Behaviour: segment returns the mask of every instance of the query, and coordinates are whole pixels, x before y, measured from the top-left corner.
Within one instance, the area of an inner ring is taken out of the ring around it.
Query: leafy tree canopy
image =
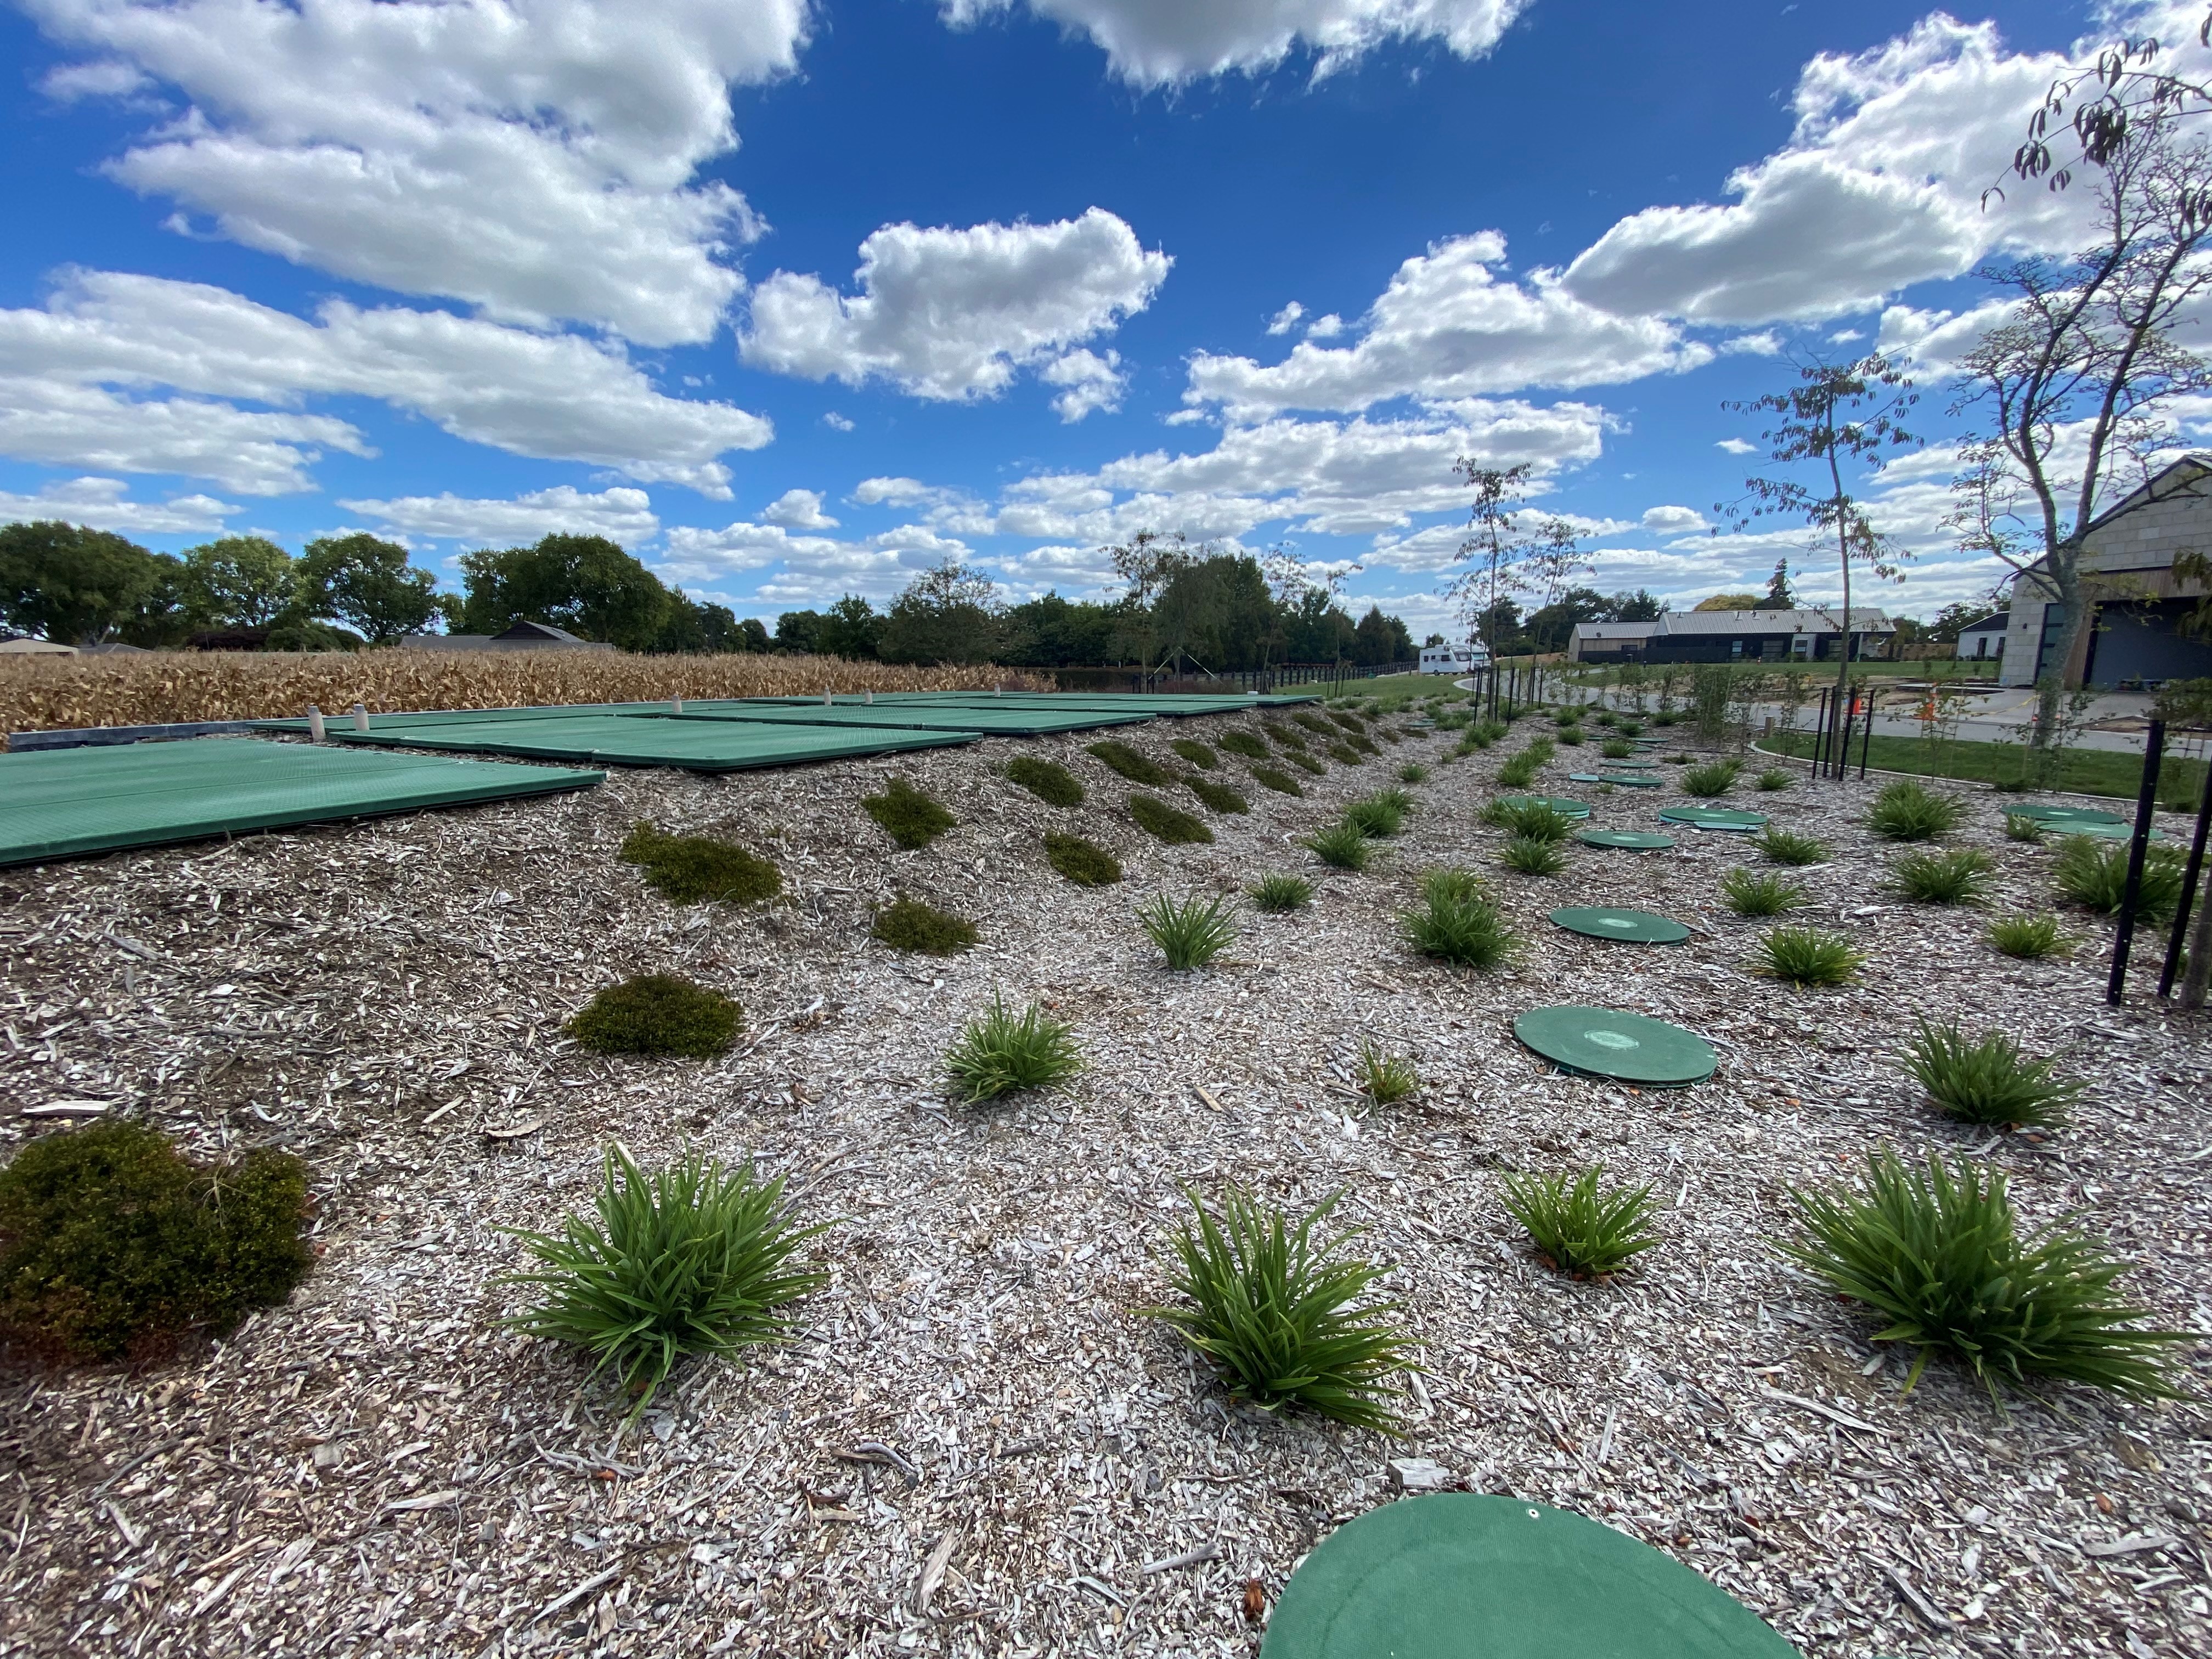
[[[63,644],[91,645],[139,626],[156,633],[173,624],[182,613],[178,597],[182,566],[177,559],[155,554],[115,533],[58,521],[36,521],[0,525],[0,615],[12,629]]]
[[[430,573],[411,567],[404,547],[364,532],[310,540],[296,567],[298,609],[308,618],[336,617],[373,643],[383,644],[402,635],[422,630],[443,611]]]

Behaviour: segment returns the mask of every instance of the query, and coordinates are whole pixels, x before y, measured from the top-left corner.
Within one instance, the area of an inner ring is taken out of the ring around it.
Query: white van
[[[1478,644],[1462,644],[1455,646],[1425,647],[1420,652],[1419,672],[1424,674],[1462,676],[1479,672],[1488,665],[1488,654],[1486,648]]]

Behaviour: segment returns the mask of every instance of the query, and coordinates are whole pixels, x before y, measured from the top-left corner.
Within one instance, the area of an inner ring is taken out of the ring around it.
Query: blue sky
[[[686,590],[762,617],[857,591],[879,600],[944,557],[977,563],[1015,596],[1103,591],[1100,544],[1146,526],[1259,550],[1280,544],[1425,628],[1445,623],[1441,587],[1460,534],[1455,455],[1535,466],[1541,506],[1583,528],[1600,587],[1645,586],[1682,600],[1762,581],[1799,535],[1711,536],[1713,503],[1740,495],[1751,426],[1720,406],[1785,380],[1790,355],[1887,347],[1915,358],[1931,446],[1875,486],[1883,524],[1918,556],[1882,604],[1913,614],[1986,592],[1997,572],[1944,545],[1945,368],[1988,296],[1969,273],[1986,256],[2068,246],[2087,204],[2028,191],[1984,210],[2033,99],[2069,53],[2120,28],[2194,41],[2195,4],[2102,16],[2075,5],[1943,14],[1907,5],[1657,8],[1523,0],[21,0],[0,22],[22,90],[2,115],[12,228],[0,260],[0,513],[101,523],[163,549],[249,529],[293,544],[341,527],[392,534],[448,580],[458,552],[571,527],[612,535]],[[1832,597],[1826,564],[1809,557],[1802,591]]]

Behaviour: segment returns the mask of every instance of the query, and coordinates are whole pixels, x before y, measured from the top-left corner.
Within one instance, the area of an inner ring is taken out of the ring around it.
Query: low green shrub
[[[1535,758],[1524,752],[1511,757],[1499,766],[1496,776],[1497,784],[1510,789],[1525,789],[1535,781],[1540,764]]]
[[[1567,867],[1568,859],[1561,843],[1531,836],[1517,836],[1510,838],[1498,854],[1500,864],[1519,873],[1537,877],[1557,876]]]
[[[1501,911],[1471,872],[1438,869],[1423,877],[1421,905],[1400,917],[1401,931],[1409,946],[1420,954],[1456,965],[1486,970],[1496,968],[1516,954],[1520,941]]]
[[[1028,756],[1016,757],[1007,765],[1006,775],[1010,781],[1050,805],[1065,808],[1083,805],[1087,793],[1082,783],[1066,768],[1057,763]]]
[[[1723,875],[1718,887],[1726,906],[1736,915],[1752,918],[1774,916],[1807,903],[1807,895],[1802,885],[1775,876],[1758,874],[1745,866],[1734,866]]]
[[[1650,715],[1649,724],[1657,727],[1671,727],[1681,723],[1683,717],[1676,712],[1662,710]]]
[[[1789,789],[1794,786],[1795,778],[1792,773],[1784,768],[1770,767],[1761,771],[1755,779],[1755,786],[1760,792],[1775,793]]]
[[[1311,733],[1326,739],[1334,740],[1337,734],[1336,729],[1323,717],[1307,710],[1302,709],[1293,713],[1290,717],[1292,722]]]
[[[1246,797],[1234,788],[1194,775],[1184,780],[1186,787],[1212,811],[1226,814],[1243,814],[1249,811],[1249,804]]]
[[[2054,882],[2061,896],[2099,914],[2117,915],[2124,901],[2130,854],[2129,844],[2069,835],[2063,839],[2053,865]],[[2184,858],[2177,848],[2154,843],[2148,848],[2139,884],[2136,914],[2138,920],[2160,924],[2170,920],[2179,901],[2185,872]]]
[[[1980,904],[1985,901],[1996,865],[1982,849],[1967,848],[1945,854],[1921,853],[1901,856],[1892,867],[1895,888],[1908,902],[1934,905]]]
[[[1276,768],[1266,765],[1255,765],[1249,768],[1249,776],[1262,787],[1276,793],[1295,797],[1304,797],[1304,789],[1297,781]]]
[[[1560,729],[1557,739],[1560,744],[1569,746],[1580,746],[1584,744],[1588,739],[1583,731],[1579,726],[1570,726]]]
[[[1194,896],[1177,902],[1163,895],[1156,895],[1137,911],[1139,921],[1149,939],[1162,952],[1170,970],[1187,971],[1206,967],[1237,938],[1232,912],[1225,900],[1218,896],[1202,902]]]
[[[593,1373],[607,1369],[636,1397],[630,1420],[642,1413],[679,1359],[689,1354],[732,1355],[744,1346],[782,1340],[790,1332],[789,1304],[828,1282],[827,1273],[799,1265],[801,1248],[828,1225],[796,1226],[783,1203],[783,1179],[758,1182],[749,1164],[733,1172],[696,1152],[648,1176],[618,1144],[605,1152],[595,1224],[572,1213],[556,1235],[507,1228],[542,1265],[537,1272],[507,1276],[504,1282],[535,1285],[543,1293],[536,1306],[503,1322],[526,1335],[567,1343],[594,1357]]]
[[[871,929],[872,936],[900,951],[937,956],[949,956],[966,951],[977,942],[977,930],[971,922],[912,898],[902,896],[877,914]]]
[[[1169,747],[1188,763],[1206,770],[1212,770],[1219,765],[1218,757],[1212,748],[1195,739],[1177,738],[1170,741]]]
[[[1494,797],[1478,815],[1482,822],[1518,837],[1563,842],[1573,831],[1573,820],[1543,800],[1510,800]]]
[[[1111,739],[1089,744],[1085,751],[1125,779],[1145,787],[1170,787],[1176,780],[1167,770],[1126,744]]]
[[[1615,722],[1615,730],[1620,735],[1632,738],[1641,735],[1643,726],[1635,720],[1624,718]]]
[[[1269,739],[1278,746],[1285,749],[1299,750],[1308,746],[1305,736],[1299,732],[1276,722],[1262,720],[1262,729]]]
[[[313,1258],[301,1233],[308,1212],[306,1166],[291,1153],[258,1148],[237,1161],[204,1165],[186,1159],[165,1135],[138,1123],[119,1120],[43,1134],[24,1145],[0,1173],[0,1350],[46,1364],[161,1359],[194,1334],[227,1334],[251,1310],[282,1304],[307,1273]]]
[[[1914,1387],[1931,1355],[1962,1362],[1996,1400],[1998,1384],[2042,1377],[2085,1383],[2144,1401],[2179,1396],[2162,1356],[2199,1334],[2142,1328],[2143,1310],[2116,1302],[2111,1289],[2127,1265],[2107,1258],[2089,1239],[2062,1229],[2032,1242],[2021,1239],[2002,1172],[1978,1170],[1962,1158],[1954,1167],[1936,1153],[1917,1171],[1887,1147],[1871,1155],[1863,1189],[1790,1189],[1801,1235],[1782,1247],[1784,1255],[1842,1297],[1864,1304],[1884,1322],[1875,1340],[1909,1343],[1918,1350],[1906,1386]]]
[[[1771,824],[1751,843],[1771,862],[1789,867],[1801,867],[1826,862],[1829,854],[1824,844],[1814,838],[1784,830]]]
[[[957,825],[957,819],[944,806],[902,776],[889,779],[883,794],[864,797],[863,808],[902,850],[922,848]]]
[[[1628,740],[1615,737],[1608,737],[1601,743],[1601,755],[1608,759],[1625,759],[1632,757],[1637,753],[1636,745]]]
[[[1232,731],[1222,734],[1216,740],[1218,747],[1249,760],[1264,762],[1269,758],[1272,751],[1260,738],[1248,732]]]
[[[1328,717],[1349,732],[1357,733],[1364,731],[1364,722],[1362,717],[1350,708],[1332,706]]]
[[[617,856],[641,868],[650,886],[678,904],[712,901],[744,904],[775,897],[782,889],[781,874],[775,865],[733,845],[706,837],[667,835],[641,821],[627,835]]]
[[[596,1053],[706,1058],[727,1051],[742,1027],[742,1010],[734,1000],[678,976],[656,974],[636,976],[602,990],[566,1023],[566,1030],[584,1048]]]
[[[946,1057],[947,1075],[965,1103],[975,1103],[1013,1091],[1048,1087],[1073,1077],[1082,1067],[1071,1025],[1054,1018],[1035,1002],[1016,1015],[995,993],[991,1006],[969,1021]]]
[[[1923,1018],[1907,1048],[1905,1068],[1940,1109],[1959,1121],[1984,1126],[2041,1127],[2057,1123],[2083,1091],[2081,1084],[2054,1077],[2051,1059],[2030,1060],[2006,1033],[1994,1030],[1978,1042],[1969,1041],[1956,1024],[1934,1025]]]
[[[1999,918],[1992,922],[1986,935],[1991,946],[2003,955],[2023,960],[2040,959],[2061,953],[2067,945],[2057,917],[2050,915],[2014,915]]]
[[[1715,798],[1727,793],[1734,786],[1741,770],[1732,760],[1721,759],[1706,762],[1687,767],[1681,775],[1680,782],[1685,792],[1695,797]]]
[[[1140,795],[1130,797],[1129,811],[1139,826],[1164,843],[1172,845],[1212,843],[1215,838],[1212,830],[1200,819],[1151,797]]]
[[[1895,841],[1915,842],[1934,839],[1955,829],[1963,817],[1963,805],[1957,797],[1934,792],[1911,779],[1893,781],[1881,791],[1867,816],[1867,825],[1877,836]]]
[[[1321,775],[1326,773],[1326,765],[1322,762],[1304,750],[1287,750],[1285,758],[1311,775]]]
[[[1303,877],[1284,872],[1265,875],[1250,890],[1250,896],[1255,908],[1264,912],[1284,913],[1304,908],[1311,902],[1316,890],[1312,883]]]
[[[1343,741],[1325,745],[1325,752],[1340,764],[1346,766],[1357,766],[1364,763],[1364,758],[1358,751]]]
[[[1410,763],[1400,767],[1398,775],[1401,782],[1411,785],[1423,782],[1430,775],[1428,768],[1418,763]]]
[[[1776,927],[1761,937],[1757,969],[1790,984],[1804,987],[1832,987],[1850,982],[1867,958],[1846,938],[1811,927]]]
[[[1395,801],[1376,795],[1353,801],[1346,807],[1342,820],[1371,840],[1395,836],[1403,830],[1406,814],[1404,809]]]
[[[1047,833],[1045,843],[1048,862],[1058,874],[1080,886],[1097,887],[1120,882],[1123,873],[1121,866],[1110,852],[1079,836],[1055,831]]]
[[[1364,1039],[1354,1061],[1353,1073],[1358,1087],[1375,1105],[1386,1106],[1412,1097],[1421,1086],[1418,1072],[1410,1059],[1388,1053],[1370,1039]]]
[[[2045,827],[2040,819],[2023,814],[2008,812],[2005,815],[2004,824],[2007,839],[2015,842],[2039,844],[2045,840]]]
[[[1398,1322],[1395,1302],[1360,1304],[1386,1270],[1341,1254],[1361,1230],[1351,1229],[1324,1246],[1313,1235],[1341,1199],[1334,1195],[1291,1224],[1285,1214],[1232,1186],[1223,1195],[1219,1218],[1207,1212],[1194,1192],[1187,1192],[1195,1218],[1180,1227],[1174,1246],[1181,1267],[1172,1286],[1190,1305],[1145,1310],[1174,1327],[1191,1347],[1220,1369],[1235,1393],[1270,1411],[1297,1404],[1353,1427],[1392,1431],[1397,1425],[1391,1376],[1411,1364],[1411,1338]]]
[[[1572,1177],[1565,1174],[1507,1174],[1504,1206],[1529,1235],[1542,1257],[1555,1269],[1577,1279],[1604,1279],[1620,1273],[1638,1255],[1658,1243],[1657,1237],[1647,1231],[1656,1208],[1649,1187],[1606,1183],[1601,1164]]]
[[[1354,872],[1365,871],[1374,854],[1373,844],[1355,824],[1341,820],[1308,836],[1303,843],[1325,865]]]

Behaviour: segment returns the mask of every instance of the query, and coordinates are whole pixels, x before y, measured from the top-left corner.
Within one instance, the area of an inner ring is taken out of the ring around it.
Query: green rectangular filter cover
[[[1046,707],[1011,702],[1002,706],[913,705],[787,705],[772,708],[728,706],[695,709],[688,704],[681,714],[661,714],[656,718],[843,728],[962,732],[1012,736],[1042,735],[1140,722],[1152,718],[1148,714]]]
[[[301,744],[240,736],[0,754],[0,865],[10,865],[283,827],[517,798],[591,787],[604,781],[602,772],[509,765]]]
[[[664,766],[714,772],[850,758],[971,742],[980,734],[973,730],[918,731],[632,715],[584,715],[571,719],[526,721],[457,721],[372,730],[368,735],[334,730],[330,735],[348,745],[380,745],[641,767]]]

